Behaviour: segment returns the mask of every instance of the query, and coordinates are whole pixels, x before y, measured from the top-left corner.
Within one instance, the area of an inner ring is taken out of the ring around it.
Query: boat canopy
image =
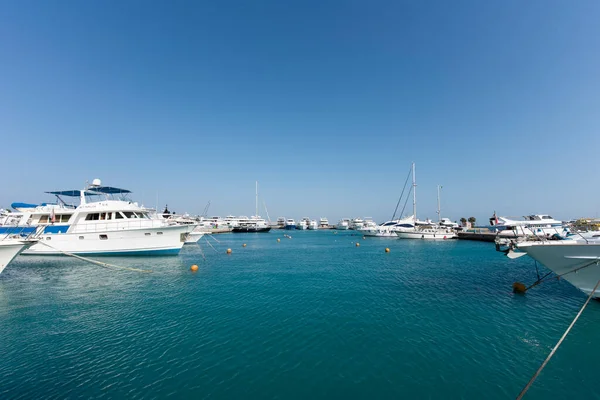
[[[95,187],[91,187],[84,191],[84,195],[112,194],[124,194],[131,193],[131,191],[124,189],[112,187],[104,186],[97,186]],[[59,196],[78,197],[81,195],[82,190],[67,190],[65,191],[58,191],[44,192],[46,193],[55,195]]]

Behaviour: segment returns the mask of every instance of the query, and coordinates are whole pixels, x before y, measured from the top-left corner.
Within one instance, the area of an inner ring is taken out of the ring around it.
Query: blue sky
[[[495,209],[501,216],[548,212],[560,219],[599,215],[598,155],[600,118],[600,1],[484,1],[255,1],[190,2],[49,0],[0,2],[0,130],[4,168],[0,207],[15,201],[37,202],[51,200],[43,191],[76,188],[97,177],[107,185],[132,189],[134,198],[149,206],[168,204],[176,212],[200,213],[210,200],[209,215],[253,214],[255,180],[271,217],[370,217],[380,221],[390,218],[412,161],[416,162],[418,216],[436,218],[436,185],[442,184],[442,214],[456,220],[470,215],[486,221]]]

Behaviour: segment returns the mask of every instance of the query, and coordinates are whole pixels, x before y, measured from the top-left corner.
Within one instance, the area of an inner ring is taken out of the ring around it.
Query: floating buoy
[[[244,243],[243,246],[244,247],[248,246]]]
[[[362,238],[363,240],[367,238],[365,237],[364,235]]]
[[[513,288],[513,292],[516,293],[525,293],[527,289],[527,288],[524,283],[519,282],[515,282],[512,286]]]
[[[198,271],[199,268],[197,264],[196,266],[195,264],[191,266],[190,269],[193,273],[194,272]]]
[[[360,245],[361,244],[357,242],[356,245],[356,247],[359,247]]]
[[[227,250],[227,254],[231,254],[232,252],[232,251],[229,247]]]
[[[446,240],[447,238],[447,236],[444,236],[443,239]]]
[[[385,248],[385,252],[388,253],[390,252],[390,249],[389,248]]]
[[[279,237],[277,240],[278,244],[280,241]]]

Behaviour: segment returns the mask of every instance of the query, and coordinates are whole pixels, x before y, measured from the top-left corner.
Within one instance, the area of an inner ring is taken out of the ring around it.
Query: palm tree
[[[467,219],[463,217],[460,220],[462,226],[466,226]]]
[[[470,217],[469,216],[468,221],[471,225],[473,227],[475,226],[476,218],[474,217]]]

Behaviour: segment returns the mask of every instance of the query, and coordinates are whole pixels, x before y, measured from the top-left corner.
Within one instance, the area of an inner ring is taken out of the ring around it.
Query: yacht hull
[[[536,260],[558,275],[566,274],[561,277],[583,292],[589,295],[597,283],[600,279],[600,243],[586,243],[581,241],[569,240],[558,241],[524,242],[516,244],[518,250],[525,252],[532,258]],[[593,297],[600,298],[600,293],[596,292]]]
[[[423,232],[417,231],[403,232],[399,231],[395,233],[399,239],[412,239],[435,240],[441,240],[452,239],[457,237],[454,232]]]
[[[271,229],[271,227],[261,227],[257,228],[249,227],[234,227],[232,231],[230,232],[235,233],[260,233],[269,232]]]
[[[36,242],[33,241],[14,239],[5,239],[0,242],[0,273],[9,265],[12,260],[30,246]]]
[[[21,254],[26,255],[61,255],[65,253],[84,255],[93,255],[97,256],[110,255],[122,256],[153,255],[175,255],[179,253],[189,233],[195,226],[186,225],[174,225],[170,226],[154,227],[136,229],[83,232],[52,234],[44,234],[40,236],[39,241]]]

